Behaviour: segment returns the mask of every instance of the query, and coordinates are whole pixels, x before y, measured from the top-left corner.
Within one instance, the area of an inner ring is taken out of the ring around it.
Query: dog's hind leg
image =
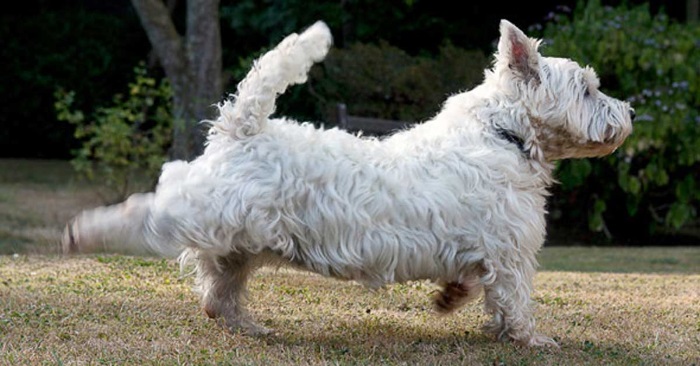
[[[197,259],[197,287],[201,294],[203,309],[207,316],[216,320],[218,324],[232,333],[242,333],[250,335],[260,335],[269,334],[271,330],[256,324],[251,318],[245,306],[247,292],[246,287],[249,276],[255,269],[254,260],[242,254],[232,254],[226,257],[216,256],[209,257],[202,253]]]
[[[496,269],[492,262],[486,266],[489,273],[484,277],[485,303],[485,311],[494,317],[484,327],[485,332],[495,335],[500,340],[505,341],[509,340],[525,346],[557,346],[556,342],[550,338],[535,333],[535,321],[533,313],[533,303],[531,299],[531,294],[535,272],[533,263],[524,260],[511,262],[509,267],[499,264]]]

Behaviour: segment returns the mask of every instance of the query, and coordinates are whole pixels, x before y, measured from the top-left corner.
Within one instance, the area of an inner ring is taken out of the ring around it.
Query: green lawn
[[[555,246],[557,247],[546,247],[539,256],[542,270],[553,271],[612,272],[621,273],[657,273],[700,274],[700,246],[695,247],[566,247]]]
[[[68,220],[83,209],[101,205],[104,193],[99,190],[97,185],[87,183],[77,178],[68,162],[64,161],[39,160],[0,159],[0,254],[28,253],[37,254],[56,254],[62,230]]]

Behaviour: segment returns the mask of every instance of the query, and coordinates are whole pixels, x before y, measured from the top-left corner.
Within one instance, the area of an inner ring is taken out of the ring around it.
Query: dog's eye
[[[588,88],[586,88],[584,92],[584,97],[586,97],[586,98],[590,96],[590,92]]]

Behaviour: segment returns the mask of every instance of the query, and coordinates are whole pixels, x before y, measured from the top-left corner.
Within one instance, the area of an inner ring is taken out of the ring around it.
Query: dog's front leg
[[[525,346],[558,346],[554,339],[535,333],[535,321],[533,313],[533,304],[531,298],[532,286],[535,272],[533,258],[530,262],[526,259],[521,260],[500,261],[498,265],[489,266],[490,278],[484,286],[485,294],[485,310],[494,317],[484,327],[485,331],[496,336],[501,341],[512,341]]]

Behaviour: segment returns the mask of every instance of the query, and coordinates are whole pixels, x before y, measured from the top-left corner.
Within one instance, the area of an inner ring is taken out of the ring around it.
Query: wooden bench
[[[337,106],[337,121],[338,127],[349,132],[355,132],[362,131],[362,134],[378,136],[385,135],[397,130],[404,129],[411,126],[414,123],[403,121],[354,116],[348,114],[346,105],[340,102]]]

